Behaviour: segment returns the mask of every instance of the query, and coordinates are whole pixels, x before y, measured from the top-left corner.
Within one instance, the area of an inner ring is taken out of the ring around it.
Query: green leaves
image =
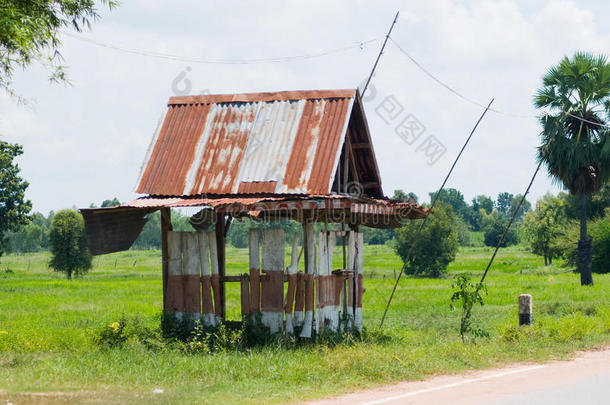
[[[61,210],[53,217],[49,239],[51,248],[51,252],[53,256],[49,264],[55,271],[59,271],[67,273],[67,278],[70,279],[73,273],[80,274],[87,272],[91,267],[92,259],[88,249],[83,219],[80,213],[74,210]]]
[[[7,231],[15,231],[22,225],[26,223],[27,215],[31,209],[31,202],[25,199],[25,191],[30,184],[19,176],[20,170],[19,166],[13,161],[15,157],[19,156],[24,152],[20,145],[7,143],[0,140],[0,256],[4,249],[4,236]]]
[[[545,110],[539,118],[542,126],[541,143],[538,152],[538,159],[545,163],[549,174],[557,183],[570,190],[571,193],[588,195],[595,192],[606,181],[610,178],[610,146],[606,146],[609,131],[607,127],[610,116],[610,66],[605,55],[595,55],[583,52],[576,52],[572,58],[564,57],[558,65],[551,68],[543,78],[543,87],[538,90],[534,97],[534,106]]]
[[[61,64],[62,58],[58,48],[62,45],[59,39],[59,31],[63,28],[71,27],[80,32],[85,26],[90,28],[91,22],[99,18],[94,0],[3,0],[0,6],[0,88],[12,94],[11,79],[15,68],[27,68],[35,59],[50,70],[50,80],[63,82],[67,80],[64,68]],[[111,0],[100,0],[99,2],[107,5],[111,9],[115,7],[117,3]]]
[[[417,232],[422,220],[410,221],[403,227],[395,231],[395,249],[397,253],[406,264],[405,270],[406,274],[420,275],[428,277],[439,277],[444,274],[449,263],[454,260],[458,247],[458,235],[454,229],[457,219],[451,207],[443,203],[438,203],[431,214],[425,226],[419,234]]]
[[[481,283],[473,284],[468,276],[464,274],[457,275],[452,285],[454,291],[451,297],[451,308],[455,309],[456,303],[461,302],[461,306],[462,310],[460,326],[460,332],[463,343],[467,333],[471,333],[477,337],[486,337],[490,334],[483,329],[475,326],[472,321],[472,309],[475,304],[484,305],[484,301],[481,292],[487,295],[487,289],[485,285]]]

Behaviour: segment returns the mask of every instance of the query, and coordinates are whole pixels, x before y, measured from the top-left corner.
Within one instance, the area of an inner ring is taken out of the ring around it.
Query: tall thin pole
[[[494,100],[493,98],[492,98],[473,128],[453,163],[440,188],[436,193],[433,199],[430,207],[430,211],[433,209],[442,191],[462,154],[482,119],[490,108]],[[405,258],[403,266],[396,280],[382,317],[379,328],[382,328],[390,305],[402,275],[406,267],[406,264],[410,256],[415,245],[415,242],[418,236],[421,232],[428,218],[433,213],[431,212],[423,220],[415,235]]]
[[[391,33],[394,26],[397,21],[399,15],[399,11],[398,10],[388,32],[387,33],[385,37],[385,39],[378,55],[368,78],[365,85],[361,95],[363,97],[366,92],[370,82],[373,76],[379,61],[384,50]]]

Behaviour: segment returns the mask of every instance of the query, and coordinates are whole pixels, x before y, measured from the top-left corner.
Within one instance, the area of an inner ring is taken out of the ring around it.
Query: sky
[[[125,0],[114,11],[101,10],[101,18],[88,32],[77,34],[67,29],[62,36],[62,50],[71,86],[48,83],[49,72],[39,63],[14,76],[14,88],[27,104],[0,92],[0,139],[24,145],[24,154],[17,160],[29,185],[26,195],[32,202],[34,211],[46,212],[71,207],[85,207],[115,197],[124,202],[138,197],[134,190],[144,156],[168,97],[175,95],[363,87],[396,11],[401,11],[391,37],[418,65],[389,40],[365,97],[365,110],[386,196],[398,189],[416,193],[422,201],[428,201],[428,192],[438,189],[461,146],[491,98],[496,112],[487,112],[446,186],[459,189],[468,201],[480,193],[495,197],[500,192],[523,193],[534,171],[540,129],[531,100],[546,70],[577,50],[608,54],[610,27],[602,22],[610,10],[605,1],[490,1],[341,1],[195,1]],[[533,184],[529,200],[534,201],[547,193],[560,191],[543,171]],[[250,61],[270,58],[274,63],[203,63],[221,60]],[[278,62],[283,56],[324,55]],[[174,55],[179,58],[159,58],[150,54]],[[415,124],[407,135],[401,128]]]

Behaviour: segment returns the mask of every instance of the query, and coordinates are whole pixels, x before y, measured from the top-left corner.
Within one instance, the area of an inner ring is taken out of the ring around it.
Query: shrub
[[[51,247],[52,258],[49,265],[56,271],[65,272],[69,281],[72,277],[72,274],[82,274],[87,272],[91,268],[92,262],[91,254],[89,253],[82,215],[78,212],[74,210],[61,210],[53,217],[49,239]]]
[[[425,226],[418,235],[418,231],[423,220],[409,221],[406,225],[395,232],[396,243],[395,248],[396,252],[406,264],[404,271],[408,274],[430,277],[439,277],[444,274],[449,263],[454,260],[458,249],[458,236],[455,228],[457,220],[452,208],[447,204],[439,203],[429,217]]]
[[[497,246],[505,230],[508,225],[509,221],[503,218],[497,217],[490,220],[484,230],[484,245],[493,247]],[[517,244],[518,242],[518,236],[513,224],[507,233],[500,247],[505,247]]]
[[[597,220],[592,223],[590,231],[590,235],[593,241],[592,271],[596,273],[606,273],[610,272],[610,208],[606,213],[605,217]]]

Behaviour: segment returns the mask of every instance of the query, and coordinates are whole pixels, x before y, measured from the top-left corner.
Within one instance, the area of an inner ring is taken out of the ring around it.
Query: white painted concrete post
[[[521,294],[518,299],[519,307],[519,326],[527,325],[531,325],[533,321],[532,306],[533,308],[532,300],[532,296],[529,294]]]

